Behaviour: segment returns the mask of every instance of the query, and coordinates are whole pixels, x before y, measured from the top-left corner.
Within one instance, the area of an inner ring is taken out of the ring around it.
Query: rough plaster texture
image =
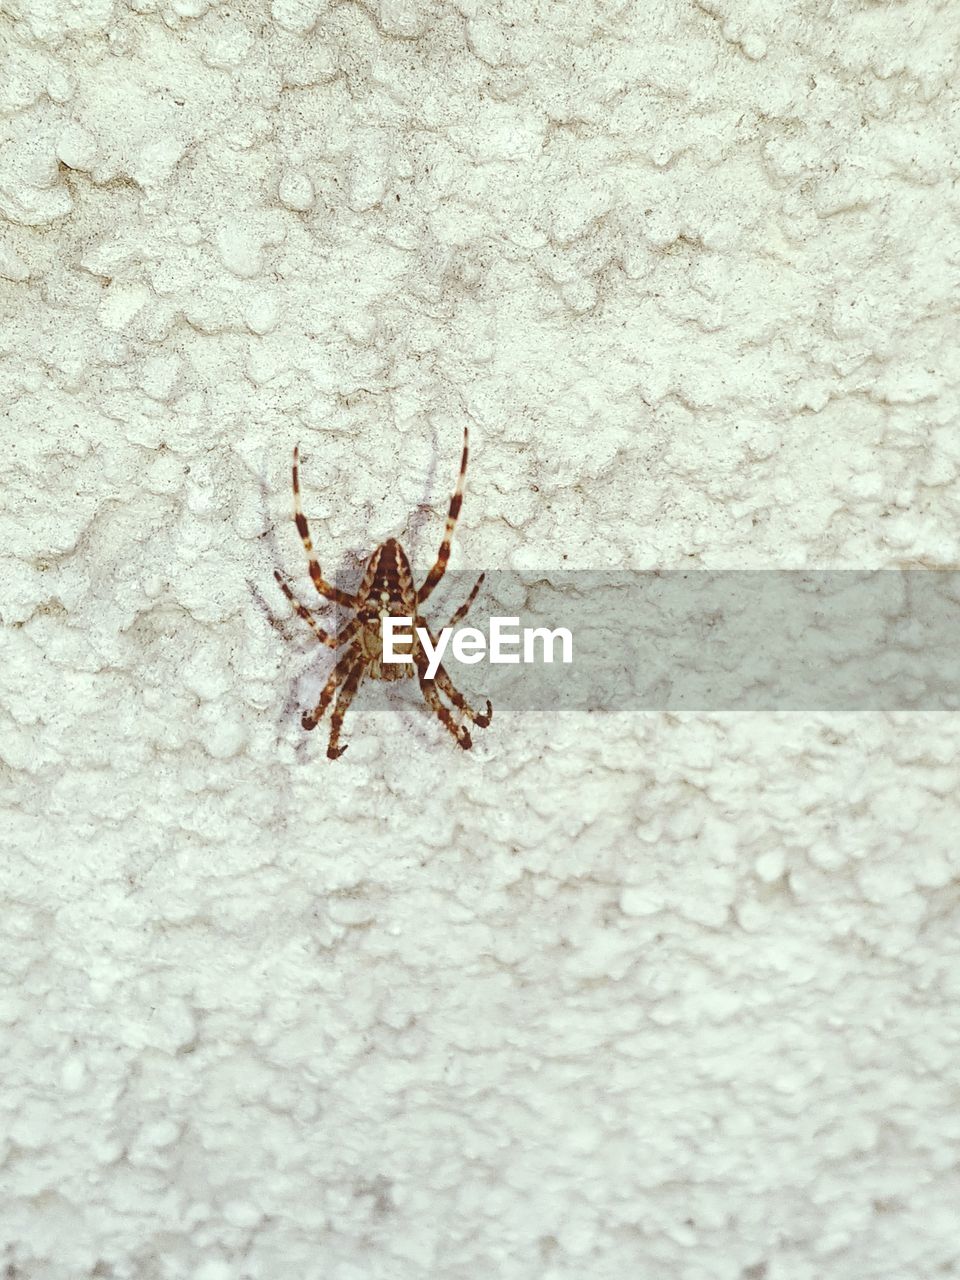
[[[404,529],[423,565],[435,547],[465,420],[476,444],[455,563],[459,567],[941,566],[959,561],[957,5],[735,0],[547,3],[116,0],[4,0],[2,13],[0,599],[2,838],[0,1253],[8,1280],[473,1280],[927,1280],[960,1272],[957,718],[944,715],[512,715],[505,710],[467,756],[409,696],[367,686],[348,719],[349,754],[332,766],[296,717],[322,670],[301,631],[271,628],[276,562],[307,582],[289,514],[289,451],[302,442],[308,510],[331,571]]]

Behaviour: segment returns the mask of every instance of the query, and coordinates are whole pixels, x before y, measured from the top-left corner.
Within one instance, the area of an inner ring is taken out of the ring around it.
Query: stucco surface
[[[290,512],[289,455],[301,443],[306,504],[326,568],[346,572],[382,538],[401,534],[425,569],[438,542],[465,421],[474,447],[453,564],[457,569],[935,567],[959,562],[957,9],[952,3],[502,3],[8,0],[0,6],[0,804],[0,1257],[6,1280],[623,1280],[923,1280],[960,1273],[960,956],[956,714],[523,713],[505,707],[465,754],[408,691],[366,685],[350,712],[340,762],[298,723],[325,670],[303,629],[287,617],[273,567],[309,586]],[[482,667],[460,682],[481,693]]]

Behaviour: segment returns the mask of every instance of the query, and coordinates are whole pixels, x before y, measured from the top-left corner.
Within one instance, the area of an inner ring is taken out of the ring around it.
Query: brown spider
[[[450,501],[445,530],[436,560],[419,589],[414,587],[411,566],[402,545],[392,538],[377,546],[365,565],[363,578],[355,595],[325,582],[313,546],[300,495],[298,446],[294,448],[293,467],[294,520],[306,551],[311,579],[319,594],[353,612],[353,617],[334,635],[321,628],[309,609],[299,601],[281,572],[275,569],[275,578],[297,615],[308,624],[319,641],[333,650],[348,646],[338,659],[315,708],[302,716],[303,729],[313,730],[336,695],[327,753],[330,760],[339,757],[347,748],[338,745],[343,719],[364,675],[376,680],[393,680],[413,676],[415,667],[425,701],[464,750],[473,746],[467,726],[456,723],[449,709],[441,702],[437,688],[477,727],[487,727],[493,712],[488,700],[485,714],[474,711],[453,684],[443,665],[438,667],[433,681],[426,676],[428,661],[415,628],[426,625],[418,611],[444,575],[449,558],[452,537],[462,502],[468,455],[468,434],[466,428],[458,481]],[[384,663],[382,621],[386,615],[413,619],[412,642],[398,636],[393,644],[398,654],[406,642],[414,663]],[[457,609],[447,626],[453,627],[466,616],[486,576],[481,574],[465,602]],[[437,637],[430,631],[431,643],[436,647]]]

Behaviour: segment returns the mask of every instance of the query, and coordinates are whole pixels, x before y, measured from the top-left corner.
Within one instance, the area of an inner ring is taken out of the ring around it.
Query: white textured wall
[[[455,564],[461,567],[936,566],[959,561],[957,5],[688,0],[326,4],[319,0],[4,0],[0,81],[0,398],[0,898],[0,1254],[5,1280],[928,1280],[960,1269],[958,717],[942,715],[536,716],[503,709],[469,756],[410,698],[368,685],[347,719],[348,755],[331,765],[296,713],[317,679],[305,635],[274,632],[248,582],[282,613],[271,575],[276,559],[306,582],[289,510],[289,451],[303,443],[307,505],[330,571],[413,519],[418,564],[432,555],[466,420],[475,445]]]

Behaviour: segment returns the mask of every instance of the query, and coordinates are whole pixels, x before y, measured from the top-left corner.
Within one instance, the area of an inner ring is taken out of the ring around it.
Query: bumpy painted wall
[[[437,545],[465,422],[474,446],[454,568],[938,567],[959,561],[957,10],[951,3],[602,2],[5,0],[0,75],[0,843],[0,1255],[6,1280],[928,1280],[960,1270],[957,714],[663,714],[640,709],[559,715],[503,708],[466,754],[406,689],[364,686],[345,725],[350,752],[334,765],[298,723],[326,668],[272,582],[278,564],[308,593],[305,560],[290,518],[290,451],[303,448],[305,501],[327,569],[347,571],[383,537],[401,535],[425,569]]]

